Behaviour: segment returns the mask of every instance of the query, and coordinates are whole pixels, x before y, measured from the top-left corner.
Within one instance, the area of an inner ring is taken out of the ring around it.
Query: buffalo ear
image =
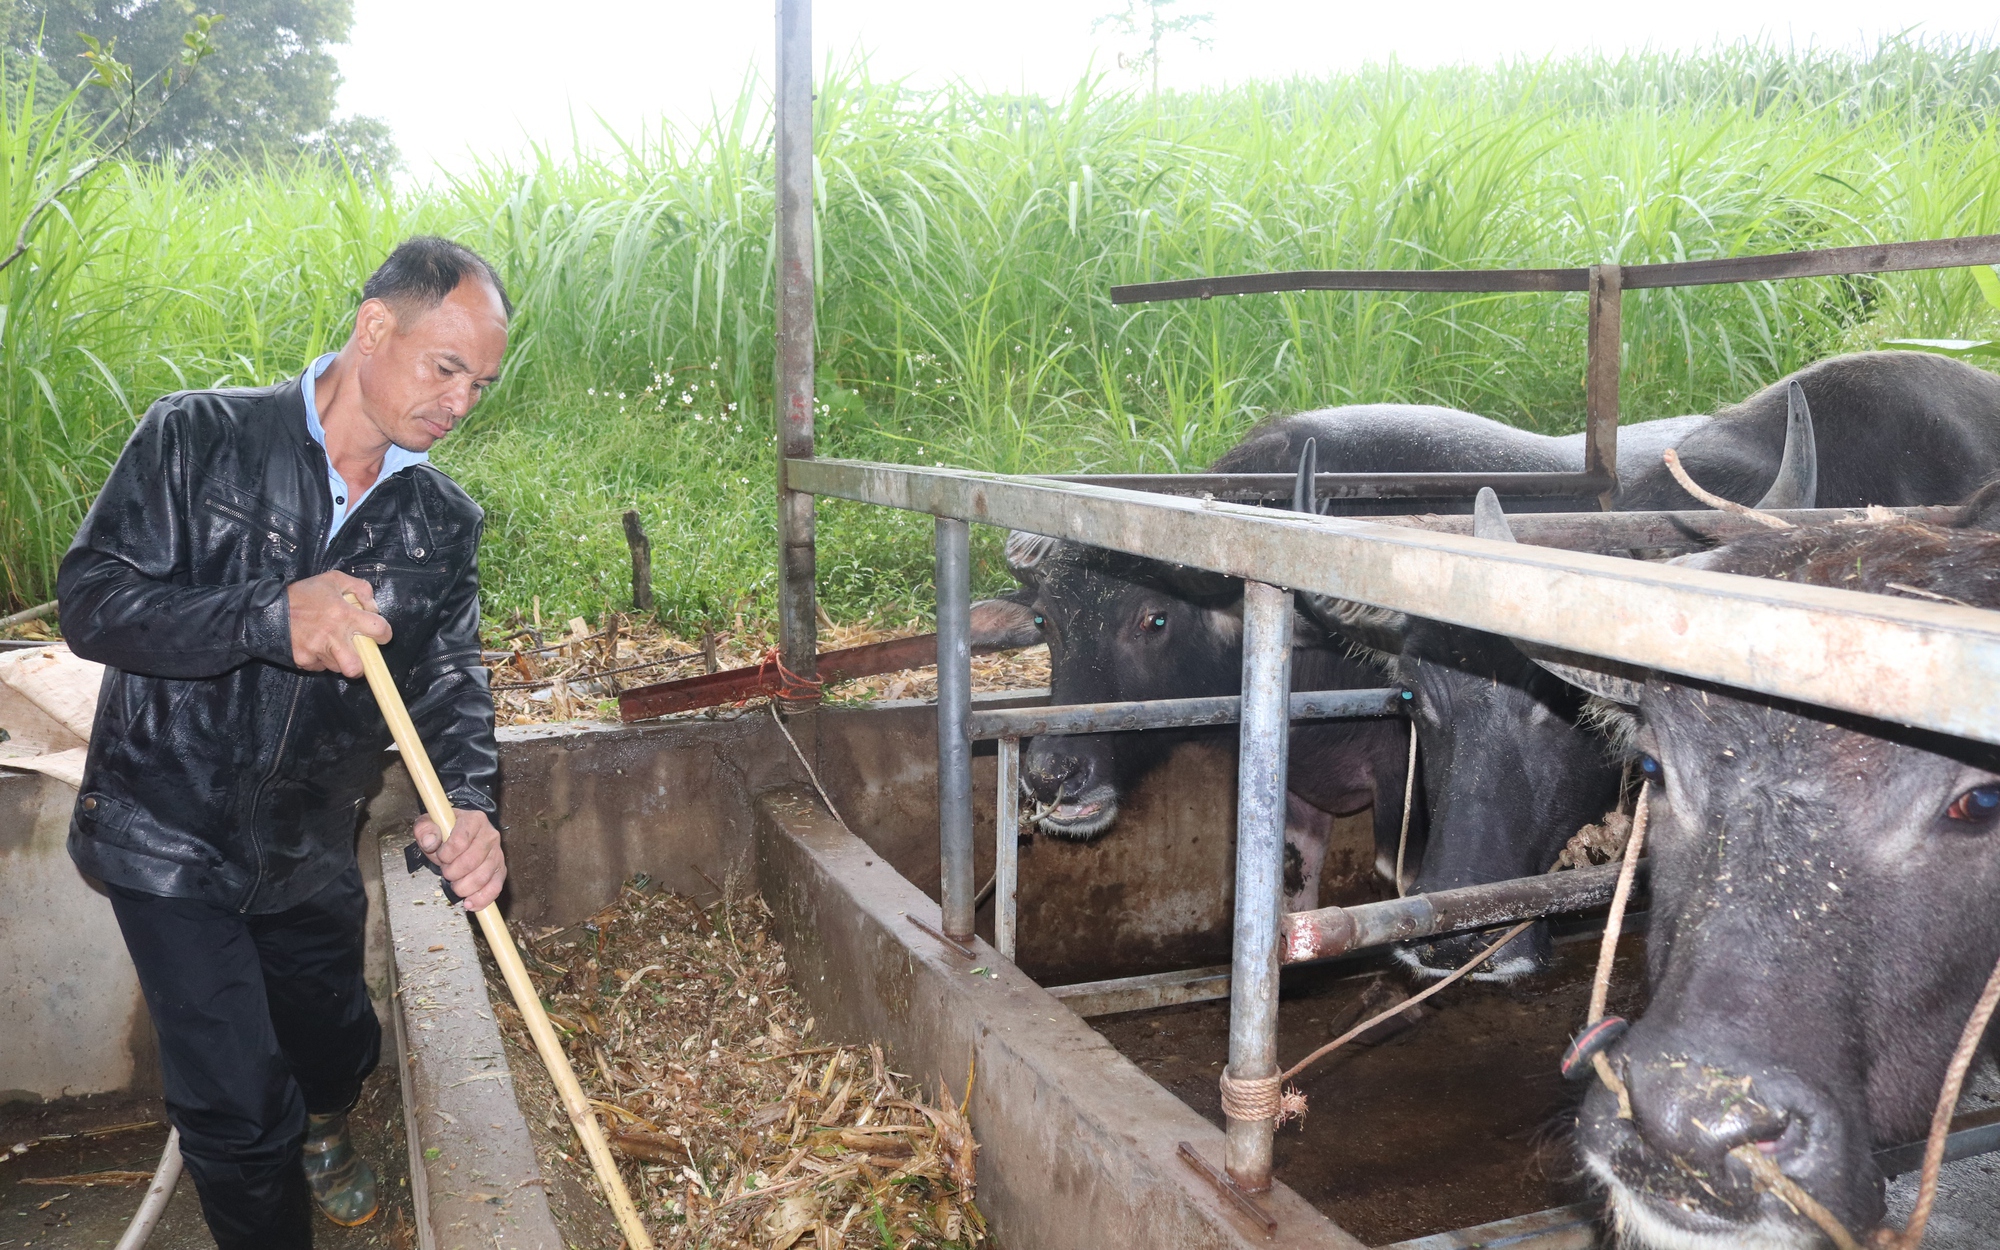
[[[1517,641],[1517,645],[1535,664],[1574,687],[1607,701],[1629,707],[1637,706],[1646,684],[1646,671],[1599,658],[1582,656],[1572,652]]]
[[[1218,607],[1241,600],[1243,593],[1243,583],[1241,579],[1204,569],[1175,564],[1162,566],[1158,573],[1160,581],[1178,596],[1206,607]]]
[[[1017,580],[1025,586],[1036,586],[1041,568],[1061,545],[1060,540],[1023,531],[1011,531],[1003,548],[1005,562]]]
[[[1758,510],[1812,508],[1816,506],[1817,480],[1816,448],[1811,413],[1802,387],[1795,381],[1789,385],[1787,396],[1787,427],[1781,462],[1775,480],[1763,497],[1752,506]]]
[[[1044,641],[1042,628],[1037,624],[1033,601],[1035,592],[1030,588],[997,598],[974,602],[970,609],[970,645],[977,650],[1005,650],[1034,646]]]

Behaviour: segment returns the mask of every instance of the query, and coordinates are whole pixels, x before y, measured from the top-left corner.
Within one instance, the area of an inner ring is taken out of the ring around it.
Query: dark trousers
[[[312,1245],[311,1204],[301,1169],[306,1115],[349,1110],[378,1059],[380,1034],[363,979],[363,930],[366,902],[357,867],[352,867],[305,903],[279,914],[247,915],[197,900],[159,897],[111,887],[111,901],[151,1013],[158,1041],[168,1116],[180,1133],[180,1150],[220,1250],[304,1250]]]

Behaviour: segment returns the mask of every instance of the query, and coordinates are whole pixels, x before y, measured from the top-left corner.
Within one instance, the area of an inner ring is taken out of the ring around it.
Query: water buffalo
[[[1236,579],[1087,547],[1016,535],[1008,545],[1010,565],[1025,586],[1022,594],[978,605],[992,629],[979,640],[1016,646],[1043,639],[1050,645],[1052,693],[1057,704],[1237,694],[1241,675],[1241,583]],[[1360,405],[1294,415],[1263,423],[1213,465],[1214,472],[1289,472],[1310,438],[1317,445],[1319,470],[1328,472],[1573,471],[1582,468],[1582,439],[1538,435],[1465,412],[1430,406]],[[1405,728],[1399,721],[1379,720],[1300,723],[1291,734],[1286,880],[1288,907],[1312,907],[1332,818],[1374,807],[1378,853],[1394,857],[1407,764]],[[1042,808],[1038,824],[1050,836],[1088,840],[1115,823],[1120,793],[1163,759],[1182,733],[1146,733],[1036,738],[1024,751],[1024,784]],[[1373,662],[1313,620],[1299,620],[1293,674],[1295,690],[1359,688],[1384,684]],[[1697,415],[1638,425],[1623,433],[1629,444],[1657,453],[1709,420]],[[1567,510],[1590,505],[1589,501],[1545,499],[1524,506]],[[1439,501],[1411,501],[1403,509],[1437,507]]]
[[[2000,749],[1659,674],[1637,683],[1566,669],[1599,697],[1637,707],[1630,731],[1652,791],[1647,852],[1651,855],[1650,1006],[1607,1054],[1630,1094],[1629,1120],[1609,1089],[1592,1088],[1579,1117],[1579,1145],[1588,1170],[1604,1183],[1627,1243],[1667,1250],[1737,1247],[1778,1250],[1822,1244],[1816,1231],[1782,1200],[1759,1192],[1732,1150],[1751,1143],[1858,1234],[1883,1218],[1883,1183],[1870,1149],[1923,1134],[1949,1059],[2000,949],[1992,901],[2000,889]],[[1985,608],[2000,608],[2000,534],[1892,521],[1770,531],[1681,561],[1691,567]]]
[[[1428,806],[1427,844],[1413,890],[1427,891],[1531,875],[1547,869],[1567,839],[1616,801],[1624,750],[1603,733],[1573,691],[1535,667],[1506,639],[1439,623],[1378,613],[1363,614],[1369,642],[1384,659],[1384,680],[1414,690],[1423,786]],[[1760,448],[1774,456],[1784,440],[1792,384],[1808,399],[1817,444],[1817,506],[1955,504],[2000,471],[2000,377],[1946,358],[1913,353],[1872,353],[1839,357],[1816,364],[1722,412],[1683,439],[1679,451],[1696,482],[1722,496],[1749,503],[1772,475],[1751,453]],[[1698,507],[1656,462],[1634,478],[1623,473],[1618,508]],[[1475,977],[1506,980],[1545,966],[1549,951],[1545,927],[1522,935]],[[1479,943],[1459,936],[1404,949],[1403,959],[1421,973],[1440,974],[1461,965]]]

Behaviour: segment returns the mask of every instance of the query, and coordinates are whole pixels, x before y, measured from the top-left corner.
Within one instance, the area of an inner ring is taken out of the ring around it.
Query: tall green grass
[[[1113,308],[1111,284],[1196,274],[1286,268],[1442,267],[1644,262],[2000,230],[2000,155],[1990,123],[2000,99],[2000,51],[1900,39],[1862,56],[1755,48],[1428,71],[1383,65],[1342,77],[1148,98],[1087,81],[1059,100],[992,99],[962,88],[919,93],[835,67],[818,94],[821,449],[832,454],[1021,471],[1198,468],[1264,414],[1363,400],[1439,401],[1554,433],[1581,425],[1584,309],[1581,297],[1307,294]],[[488,507],[487,610],[593,614],[625,597],[620,511],[638,506],[650,529],[663,614],[684,625],[764,617],[771,595],[771,149],[766,100],[749,92],[700,129],[621,135],[614,154],[543,151],[416,191],[368,190],[338,172],[123,168],[97,182],[51,241],[50,289],[9,305],[8,333],[32,338],[33,386],[7,340],[8,468],[0,521],[6,593],[19,602],[45,597],[62,546],[143,403],[169,388],[274,380],[341,339],[363,276],[397,238],[422,229],[452,232],[496,261],[521,308],[503,384],[437,457]],[[1627,420],[1711,409],[1815,358],[1901,336],[1966,335],[1995,321],[1963,273],[1637,292],[1625,300],[1624,404]],[[831,502],[822,509],[821,594],[835,616],[923,611],[929,548],[915,519]]]

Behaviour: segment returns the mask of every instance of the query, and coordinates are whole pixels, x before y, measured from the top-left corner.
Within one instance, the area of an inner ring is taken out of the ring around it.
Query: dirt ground
[[[1460,982],[1428,1002],[1421,1022],[1376,1046],[1344,1046],[1302,1077],[1299,1086],[1310,1102],[1305,1121],[1280,1128],[1275,1145],[1276,1176],[1366,1244],[1379,1245],[1582,1201],[1587,1196],[1566,1143],[1567,1120],[1583,1091],[1557,1074],[1558,1057],[1584,1016],[1597,949],[1595,939],[1561,943],[1555,972],[1508,987]],[[1227,1053],[1228,1003],[1213,1002],[1094,1020],[1102,1034],[1157,1081],[1220,1127],[1223,1121],[1216,1082]],[[1280,1004],[1280,1060],[1287,1066],[1358,1021],[1361,997],[1382,979],[1407,989],[1403,975],[1383,961],[1344,970],[1287,974]],[[1642,1006],[1643,937],[1631,936],[1621,943],[1610,1007],[1614,1013],[1631,1014]]]
[[[38,1106],[12,1105],[0,1109],[0,1155],[17,1142],[150,1120],[153,1126],[99,1137],[41,1142],[0,1165],[0,1248],[46,1247],[50,1250],[91,1250],[116,1245],[145,1193],[145,1186],[32,1185],[31,1179],[120,1170],[150,1173],[156,1165],[168,1134],[158,1098],[75,1098]],[[315,1246],[323,1250],[414,1250],[415,1238],[410,1219],[407,1153],[401,1102],[392,1058],[380,1065],[367,1084],[352,1120],[358,1147],[378,1172],[381,1207],[373,1221],[348,1230],[314,1215]],[[152,1250],[212,1250],[215,1244],[203,1221],[193,1184],[185,1176],[149,1244]]]

